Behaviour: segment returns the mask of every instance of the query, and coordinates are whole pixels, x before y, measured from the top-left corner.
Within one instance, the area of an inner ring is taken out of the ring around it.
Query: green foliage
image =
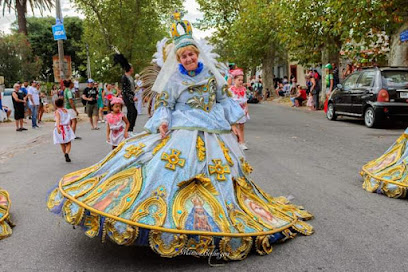
[[[76,5],[86,17],[84,27],[84,35],[83,42],[89,45],[92,73],[92,77],[99,81],[105,81],[118,82],[122,73],[120,66],[114,67],[112,57],[114,53],[110,46],[115,46],[129,61],[134,66],[135,72],[141,71],[146,65],[150,63],[152,56],[156,50],[155,43],[168,34],[168,25],[164,24],[165,20],[177,6],[181,6],[182,1],[178,0],[156,0],[152,1],[144,0],[130,0],[126,1],[110,0],[74,0]]]
[[[32,49],[25,35],[18,33],[10,35],[5,35],[0,32],[0,75],[4,75],[6,86],[11,86],[14,82],[37,78],[42,64],[41,59],[33,55]]]
[[[57,42],[53,38],[52,27],[55,23],[55,18],[51,17],[27,17],[28,31],[28,39],[34,52],[42,61],[42,65],[40,75],[41,79],[49,81],[53,81],[53,69],[52,56],[58,54]],[[84,65],[86,64],[85,47],[82,41],[83,31],[83,20],[77,17],[64,17],[64,25],[67,36],[67,40],[64,40],[64,54],[71,56],[73,73],[85,76]],[[17,31],[16,26],[13,31]]]
[[[242,64],[247,67],[253,67],[262,63],[262,58],[266,58],[271,47],[280,55],[284,57],[286,51],[291,58],[305,65],[319,63],[322,59],[322,52],[326,52],[334,60],[338,57],[343,44],[352,41],[365,48],[369,47],[378,40],[378,33],[384,31],[391,36],[408,18],[408,6],[405,0],[341,0],[238,0],[233,2],[222,0],[207,1],[203,0],[197,0],[205,17],[198,25],[202,29],[214,28],[216,31],[211,40],[216,43],[219,51],[224,58]]]

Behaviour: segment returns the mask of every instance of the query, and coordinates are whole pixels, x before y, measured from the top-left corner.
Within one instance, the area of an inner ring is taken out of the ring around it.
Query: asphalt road
[[[322,112],[309,112],[267,103],[250,106],[251,119],[246,128],[249,149],[246,154],[254,169],[253,178],[264,190],[275,196],[281,195],[294,197],[293,202],[304,206],[316,216],[310,223],[315,227],[315,234],[308,237],[300,236],[282,244],[275,245],[272,253],[266,256],[250,255],[243,261],[228,263],[219,268],[209,267],[207,260],[186,256],[169,259],[159,257],[148,248],[130,247],[121,247],[109,242],[102,244],[99,239],[89,239],[79,230],[75,230],[61,218],[50,213],[46,210],[45,199],[48,189],[65,174],[97,162],[111,149],[105,142],[105,130],[91,131],[87,123],[81,123],[77,132],[84,140],[73,142],[72,164],[65,163],[59,148],[51,144],[51,134],[35,145],[17,153],[11,158],[0,164],[0,185],[9,191],[12,199],[12,216],[17,225],[12,236],[0,242],[0,271],[169,271],[197,271],[226,269],[236,271],[406,271],[408,231],[407,201],[391,199],[384,196],[365,192],[361,187],[362,181],[358,172],[364,163],[381,155],[405,129],[400,125],[381,130],[365,128],[361,121],[347,120],[332,122],[326,120]],[[138,131],[146,120],[145,116],[138,119]]]

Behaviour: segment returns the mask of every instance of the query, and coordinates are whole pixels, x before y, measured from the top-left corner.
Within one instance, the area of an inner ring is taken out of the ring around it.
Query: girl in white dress
[[[107,143],[111,144],[113,150],[126,138],[128,138],[128,131],[130,124],[127,118],[121,111],[124,103],[122,99],[114,96],[110,102],[111,112],[105,116],[107,123],[106,129],[107,135]]]
[[[248,148],[246,145],[244,135],[244,128],[245,124],[250,118],[248,112],[248,106],[247,101],[246,88],[243,84],[243,79],[244,75],[242,70],[238,69],[231,71],[233,77],[234,85],[229,88],[233,96],[233,100],[235,100],[241,107],[245,114],[237,123],[237,128],[238,128],[236,132],[234,131],[238,138],[239,145],[243,150],[247,150]]]
[[[73,131],[70,126],[70,116],[68,112],[64,107],[64,102],[63,98],[58,98],[55,102],[57,109],[55,112],[55,119],[56,121],[54,130],[53,135],[54,144],[60,144],[65,157],[66,162],[71,162],[69,155],[71,148],[71,140],[75,139],[75,135]]]

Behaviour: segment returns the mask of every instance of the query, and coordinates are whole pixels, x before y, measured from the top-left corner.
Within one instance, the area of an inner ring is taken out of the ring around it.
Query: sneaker
[[[17,128],[16,131],[21,132],[23,130],[21,128]]]
[[[33,129],[38,129],[38,126],[34,126],[34,127],[31,128]]]
[[[82,140],[82,138],[78,136],[77,137],[76,135],[75,140]]]
[[[100,121],[103,123],[105,123],[105,120]]]
[[[34,127],[38,128],[42,128],[40,126],[37,125]]]
[[[244,150],[248,150],[248,148],[245,144],[245,143],[241,144],[240,145],[241,149]]]
[[[98,123],[99,123],[103,122],[99,120]]]
[[[65,161],[67,162],[71,162],[71,159],[69,158],[69,154],[65,154]]]
[[[27,129],[23,127],[19,129],[21,129],[21,131],[26,131]]]

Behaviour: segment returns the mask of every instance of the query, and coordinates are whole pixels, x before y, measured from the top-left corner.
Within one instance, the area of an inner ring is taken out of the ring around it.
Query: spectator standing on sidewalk
[[[310,91],[313,97],[313,103],[314,105],[313,110],[319,110],[319,100],[320,86],[319,77],[314,75],[316,72],[311,71],[309,75],[310,75],[311,85]]]
[[[98,98],[97,102],[98,106],[98,123],[105,123],[104,114],[103,116],[104,107],[104,103],[105,91],[102,84],[101,88],[98,87],[100,86],[96,83],[95,82],[95,86],[98,90]]]
[[[14,89],[12,95],[12,100],[14,108],[14,117],[16,125],[16,131],[22,131],[27,130],[27,129],[23,127],[24,114],[26,101],[24,97],[24,93],[20,91],[20,85],[16,82],[13,87]]]
[[[88,87],[85,88],[83,92],[82,99],[86,101],[86,112],[89,118],[92,130],[99,130],[98,125],[98,107],[97,103],[98,95],[98,90],[93,86],[94,81],[92,79],[88,79]]]
[[[325,79],[326,95],[326,99],[330,96],[334,88],[334,78],[333,71],[333,67],[330,63],[325,65],[326,74]]]
[[[40,103],[40,98],[39,96],[40,94],[37,88],[37,83],[36,81],[32,81],[31,83],[31,87],[30,85],[27,90],[28,92],[28,98],[31,112],[32,128],[35,129],[39,128],[39,126],[37,124],[37,119],[38,111]]]
[[[65,86],[64,95],[65,107],[70,117],[70,125],[72,130],[74,134],[76,133],[77,119],[77,118],[79,114],[76,108],[74,98],[74,94],[71,90],[75,87],[74,86],[73,82],[69,80],[64,80],[64,88]],[[82,138],[77,136],[76,135],[75,139],[79,140]]]

